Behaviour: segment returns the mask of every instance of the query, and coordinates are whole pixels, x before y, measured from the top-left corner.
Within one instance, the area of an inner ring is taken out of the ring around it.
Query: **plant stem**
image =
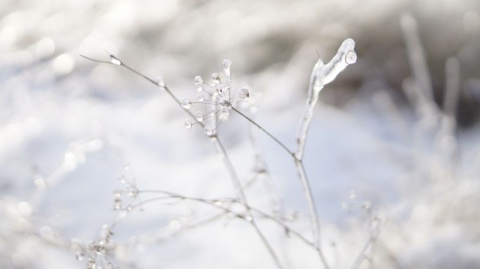
[[[286,151],[288,154],[293,156],[293,152],[284,144],[278,139],[273,135],[257,123],[252,119],[237,109],[233,107],[232,106],[232,110],[233,110],[244,118],[251,123],[257,127],[264,133],[268,136]]]
[[[314,108],[318,100],[318,95],[325,85],[333,81],[347,66],[356,62],[357,57],[354,50],[355,42],[349,38],[342,43],[334,57],[325,65],[320,58],[317,62],[312,71],[310,79],[308,95],[304,112],[301,120],[296,142],[297,142],[297,148],[295,153],[288,149],[285,145],[269,132],[247,116],[234,108],[232,109],[256,126],[279,145],[292,156],[300,179],[303,187],[309,209],[309,213],[312,227],[313,241],[325,268],[329,268],[328,264],[321,250],[320,233],[320,228],[318,216],[312,191],[303,163],[303,158],[308,130],[313,116]]]
[[[328,264],[321,250],[319,242],[320,234],[320,225],[318,220],[318,216],[310,184],[305,171],[302,160],[298,159],[296,155],[290,150],[279,140],[273,135],[264,128],[249,117],[238,110],[234,108],[231,108],[236,112],[258,128],[286,151],[293,158],[297,172],[299,176],[305,195],[309,212],[309,216],[312,228],[312,232],[313,242],[314,247],[317,251],[324,266],[327,269],[329,268]]]

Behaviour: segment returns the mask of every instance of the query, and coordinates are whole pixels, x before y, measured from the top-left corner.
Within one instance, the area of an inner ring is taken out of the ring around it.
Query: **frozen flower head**
[[[223,65],[223,72],[217,73],[213,73],[211,76],[212,83],[205,83],[201,76],[195,76],[194,83],[198,92],[195,102],[185,97],[182,101],[182,105],[184,109],[190,110],[194,104],[198,104],[203,105],[203,110],[198,110],[193,113],[195,120],[186,120],[184,126],[188,129],[192,128],[193,125],[198,124],[204,128],[204,132],[209,136],[213,136],[218,128],[222,121],[227,119],[230,113],[230,111],[243,101],[249,98],[250,92],[247,87],[242,87],[234,93],[232,93],[231,84],[231,76],[230,72],[231,62],[230,60],[224,60]]]

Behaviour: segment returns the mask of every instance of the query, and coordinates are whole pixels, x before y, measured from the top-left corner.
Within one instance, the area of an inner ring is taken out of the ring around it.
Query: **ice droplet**
[[[187,110],[190,109],[191,105],[191,101],[187,98],[183,98],[182,103],[182,107]]]
[[[244,87],[240,89],[238,93],[238,97],[240,100],[244,100],[248,98],[249,98],[249,90],[246,88]]]
[[[224,115],[224,116],[228,116],[230,112],[230,107],[226,106],[222,106],[221,111]]]
[[[223,68],[226,69],[230,69],[231,65],[232,65],[232,61],[228,59],[225,59],[223,62]]]
[[[128,196],[134,198],[136,198],[138,194],[138,190],[134,188],[132,190],[131,188],[128,192]]]
[[[345,56],[345,62],[348,64],[354,64],[357,60],[357,54],[352,50],[351,50],[347,52]]]
[[[35,186],[39,188],[40,189],[44,189],[46,187],[46,183],[44,177],[41,175],[36,175],[35,174],[34,179]]]
[[[217,109],[213,108],[209,108],[208,112],[209,116],[215,116],[215,115],[217,111]]]
[[[213,135],[213,131],[209,126],[205,126],[204,129],[204,133],[209,136],[212,136]]]
[[[203,114],[201,113],[203,112],[198,111],[197,113],[196,111],[195,117],[197,121],[202,122],[204,118]]]
[[[75,258],[80,261],[82,261],[84,259],[85,255],[81,252],[77,251],[75,254]]]
[[[223,62],[223,70],[226,76],[229,77],[230,77],[230,69],[232,64],[231,60],[227,59],[226,58]]]
[[[194,79],[195,85],[198,88],[202,88],[203,86],[203,80],[201,76],[197,75]]]
[[[114,210],[120,210],[122,205],[122,199],[120,198],[115,198],[114,201]]]
[[[164,80],[163,77],[159,76],[160,77],[156,77],[154,80],[156,84],[160,87],[165,87],[166,85]]]
[[[122,194],[122,191],[120,190],[117,190],[113,191],[114,196],[117,198],[121,198]]]
[[[187,129],[191,129],[193,124],[192,123],[191,121],[187,119],[187,120],[184,121],[184,127]]]
[[[217,85],[217,92],[221,94],[221,93],[226,92],[227,92],[230,86],[228,83],[221,83]]]
[[[121,65],[122,63],[118,58],[113,55],[110,55],[110,62],[115,65]]]
[[[110,228],[109,226],[105,224],[104,226],[103,224],[100,232],[100,235],[102,238],[107,240],[113,233],[112,233]]]
[[[121,175],[119,178],[119,182],[122,184],[126,184],[126,180],[124,175]]]
[[[197,99],[198,102],[204,102],[206,98],[205,99],[205,94],[202,92],[198,94]]]
[[[90,258],[88,261],[87,265],[87,269],[96,269],[96,264],[95,260],[94,260]]]
[[[214,73],[211,75],[211,79],[215,81],[216,83],[220,83],[220,75],[218,73]]]

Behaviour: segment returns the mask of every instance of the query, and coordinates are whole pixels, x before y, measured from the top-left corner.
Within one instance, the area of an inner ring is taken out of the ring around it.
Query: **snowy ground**
[[[79,54],[108,61],[107,50],[151,77],[161,76],[178,98],[196,96],[193,77],[221,71],[223,58],[231,58],[234,90],[248,83],[257,112],[243,110],[292,150],[304,104],[311,70],[319,56],[328,62],[344,39],[351,36],[357,43],[358,60],[322,91],[309,134],[304,162],[316,201],[322,234],[322,248],[332,269],[353,267],[358,257],[366,256],[359,268],[480,268],[480,216],[476,206],[480,202],[478,181],[480,145],[475,121],[480,89],[480,6],[478,1],[377,1],[187,1],[86,1],[68,2],[44,0],[35,2],[3,1],[0,8],[0,268],[86,268],[89,258],[104,269],[110,261],[121,268],[277,268],[249,222],[227,214],[196,228],[187,227],[222,212],[208,204],[171,199],[148,203],[127,213],[114,209],[114,191],[133,187],[143,190],[168,191],[190,197],[209,199],[233,198],[235,194],[228,171],[214,145],[200,128],[185,129],[183,125],[188,116],[166,93],[119,66],[100,64],[84,59]],[[250,204],[279,217],[309,239],[312,233],[304,194],[290,155],[234,112],[218,131],[242,184],[258,177],[245,189]],[[447,58],[455,56],[461,66],[458,129],[449,130],[445,109],[438,105],[430,114],[431,103],[416,103],[420,97],[407,98],[402,90],[415,73],[410,66],[400,22],[406,11],[416,19],[436,99],[456,74],[444,71]],[[271,220],[256,219],[286,268],[323,268],[315,251]],[[114,222],[106,252],[85,250],[91,242],[99,242]],[[140,192],[136,197],[121,196],[124,208],[160,195]],[[264,158],[268,172],[258,175],[257,152]],[[379,238],[375,237],[378,223],[381,227]],[[238,205],[231,210],[244,213]]]

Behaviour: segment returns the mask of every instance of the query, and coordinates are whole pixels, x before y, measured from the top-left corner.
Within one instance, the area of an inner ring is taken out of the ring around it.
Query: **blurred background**
[[[161,89],[121,67],[89,61],[80,55],[108,61],[109,52],[149,77],[163,79],[178,98],[196,96],[193,77],[221,71],[224,58],[232,60],[233,91],[244,85],[251,86],[251,108],[245,112],[290,148],[295,148],[295,137],[306,99],[311,70],[319,57],[328,63],[346,37],[355,39],[358,59],[321,92],[307,142],[305,166],[311,182],[322,227],[322,245],[332,268],[480,268],[479,170],[480,58],[480,2],[476,0],[427,0],[421,1],[341,0],[189,1],[23,1],[4,0],[0,5],[0,268],[86,268],[91,259],[99,269],[111,263],[122,268],[275,268],[263,245],[245,222],[228,216],[193,229],[185,228],[212,213],[213,209],[193,203],[149,204],[140,212],[123,213],[115,209],[115,189],[130,188],[171,191],[195,197],[214,198],[234,196],[228,173],[210,141],[198,127],[187,131],[182,125],[187,116]],[[291,158],[263,134],[252,131],[246,120],[233,113],[217,130],[243,183],[255,178],[247,193],[251,203],[277,214],[309,237],[308,208]],[[281,228],[261,223],[287,268],[322,268],[313,250],[286,235]],[[107,252],[92,253],[87,245],[98,240],[119,217]],[[257,176],[259,165],[268,173]],[[125,202],[135,204],[141,195]]]

